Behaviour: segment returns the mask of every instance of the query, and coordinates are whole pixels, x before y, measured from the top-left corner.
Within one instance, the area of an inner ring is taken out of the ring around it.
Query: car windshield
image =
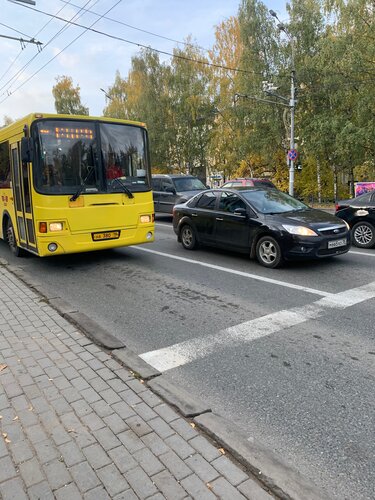
[[[254,207],[259,212],[266,214],[274,214],[304,210],[310,208],[298,200],[280,191],[273,189],[260,190],[254,189],[250,191],[243,191],[242,194]]]
[[[130,125],[105,123],[90,121],[66,120],[41,120],[35,124],[33,135],[36,145],[36,158],[34,172],[34,183],[37,190],[44,194],[74,194],[78,191],[88,193],[119,192],[124,191],[124,185],[132,191],[144,191],[149,189],[147,170],[147,157],[145,133],[142,128]]]
[[[177,178],[173,179],[175,186],[177,192],[190,191],[199,190],[203,190],[207,189],[205,185],[197,178],[193,177],[180,177],[182,178]]]

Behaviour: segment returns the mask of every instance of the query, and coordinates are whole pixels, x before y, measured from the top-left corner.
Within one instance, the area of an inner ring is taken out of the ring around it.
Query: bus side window
[[[9,142],[7,141],[0,144],[0,188],[10,188],[10,182],[11,178],[10,171],[10,163],[9,146]]]

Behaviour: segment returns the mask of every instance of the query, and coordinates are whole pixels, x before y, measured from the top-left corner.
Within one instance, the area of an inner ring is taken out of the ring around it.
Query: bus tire
[[[6,239],[10,249],[13,255],[17,257],[21,257],[25,254],[24,250],[20,248],[17,244],[16,238],[13,225],[11,219],[9,218],[7,222],[6,231]]]

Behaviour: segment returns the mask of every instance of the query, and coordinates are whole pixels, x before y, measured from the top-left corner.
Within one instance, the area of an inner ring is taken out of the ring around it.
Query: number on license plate
[[[92,236],[93,241],[99,241],[113,239],[118,239],[120,235],[120,231],[110,231],[112,232],[107,232],[93,233]]]
[[[336,248],[337,247],[346,246],[347,242],[347,241],[344,237],[344,239],[335,240],[331,241],[328,242],[328,249]]]

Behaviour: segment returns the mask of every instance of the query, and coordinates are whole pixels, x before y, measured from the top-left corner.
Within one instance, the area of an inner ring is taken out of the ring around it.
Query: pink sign
[[[358,182],[356,183],[355,184],[355,197],[366,193],[370,191],[375,190],[375,182]]]

